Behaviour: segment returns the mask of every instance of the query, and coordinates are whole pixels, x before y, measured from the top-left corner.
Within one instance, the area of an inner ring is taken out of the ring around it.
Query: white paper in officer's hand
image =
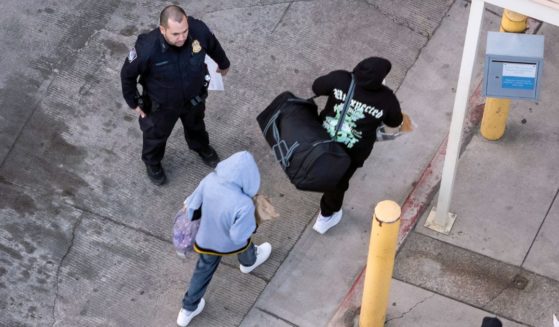
[[[207,55],[205,57],[205,62],[208,68],[209,74],[210,72],[210,78],[211,78],[208,89],[210,91],[223,91],[224,89],[223,79],[221,74],[216,72],[216,71],[218,67],[215,61],[212,59]]]

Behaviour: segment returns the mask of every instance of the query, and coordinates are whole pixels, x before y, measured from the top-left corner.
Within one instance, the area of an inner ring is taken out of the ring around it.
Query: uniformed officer
[[[146,165],[147,175],[154,184],[161,185],[167,180],[161,163],[165,150],[166,143],[179,117],[184,127],[185,139],[190,149],[196,151],[207,165],[215,167],[219,160],[217,153],[210,145],[204,122],[205,102],[209,80],[209,75],[204,60],[207,53],[218,65],[217,72],[225,76],[231,64],[217,39],[204,22],[188,16],[180,6],[171,5],[164,8],[160,16],[160,26],[150,32],[140,35],[125,61],[121,71],[122,91],[127,104],[139,115],[139,124],[143,134],[142,159]],[[141,97],[137,87],[138,82],[142,87]]]

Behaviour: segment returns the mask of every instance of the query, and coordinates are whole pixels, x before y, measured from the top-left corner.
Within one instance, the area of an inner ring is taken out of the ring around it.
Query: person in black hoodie
[[[339,183],[336,191],[327,192],[323,194],[320,203],[320,212],[313,227],[318,233],[323,234],[338,223],[342,217],[342,207],[344,195],[349,186],[349,180],[358,168],[362,166],[372,151],[376,138],[376,131],[382,124],[390,128],[399,128],[403,121],[403,117],[398,100],[391,89],[382,84],[391,69],[391,63],[386,59],[378,57],[371,57],[363,60],[354,67],[353,72],[341,70],[333,71],[316,79],[312,86],[313,92],[318,96],[324,95],[328,97],[326,105],[319,115],[323,122],[323,126],[334,139],[343,145],[351,159],[351,164],[344,177]],[[353,76],[356,86],[350,105],[343,119],[343,123],[336,135],[336,127],[340,118],[344,102]]]

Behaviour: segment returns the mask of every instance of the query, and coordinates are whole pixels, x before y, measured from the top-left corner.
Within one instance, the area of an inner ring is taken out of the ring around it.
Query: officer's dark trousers
[[[355,172],[362,164],[357,164],[352,161],[346,173],[340,181],[337,186],[335,191],[332,191],[323,193],[320,203],[321,214],[324,216],[331,216],[335,212],[339,211],[342,207],[345,193],[349,186],[349,181]]]
[[[149,165],[155,165],[160,163],[164,155],[167,140],[171,133],[178,119],[180,119],[183,125],[185,138],[189,148],[197,152],[207,149],[209,144],[209,140],[204,121],[205,106],[204,102],[202,102],[195,107],[190,106],[182,108],[161,108],[155,112],[151,113],[144,118],[139,118],[140,127],[143,133],[143,137],[142,160]]]

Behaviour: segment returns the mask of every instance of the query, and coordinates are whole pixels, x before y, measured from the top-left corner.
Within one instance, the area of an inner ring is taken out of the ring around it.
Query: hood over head
[[[370,57],[363,60],[354,67],[353,72],[356,81],[356,85],[369,90],[376,90],[382,88],[382,83],[385,78],[391,70],[391,65],[390,61],[384,58],[378,57]]]
[[[254,197],[259,190],[260,182],[260,174],[256,163],[251,153],[247,151],[242,151],[234,154],[219,163],[215,169],[216,173],[220,178],[237,185],[243,190],[241,191],[250,197]]]

